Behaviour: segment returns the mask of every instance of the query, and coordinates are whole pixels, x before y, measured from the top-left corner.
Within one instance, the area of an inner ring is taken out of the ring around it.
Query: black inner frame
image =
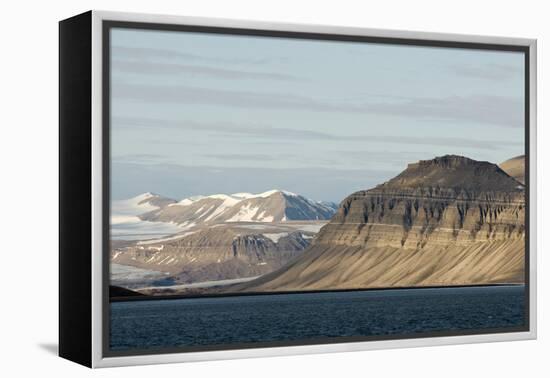
[[[467,42],[365,36],[286,31],[187,25],[120,21],[102,21],[102,130],[103,134],[102,147],[102,193],[103,197],[102,222],[103,233],[102,248],[103,265],[102,270],[102,298],[103,302],[102,321],[102,357],[138,356],[142,355],[197,352],[299,346],[389,340],[426,338],[520,332],[530,331],[530,264],[529,253],[530,227],[529,223],[530,211],[529,191],[530,187],[530,61],[529,46]],[[135,349],[123,351],[111,351],[110,346],[110,304],[109,295],[110,273],[110,167],[111,161],[110,146],[111,82],[110,55],[111,45],[110,32],[112,28],[218,34],[227,35],[255,36],[279,38],[386,44],[413,46],[520,52],[524,54],[524,73],[525,185],[525,238],[524,273],[525,281],[524,326],[499,328],[428,332],[405,335],[386,335],[319,338],[300,340],[290,340],[271,342],[243,343],[157,348]]]

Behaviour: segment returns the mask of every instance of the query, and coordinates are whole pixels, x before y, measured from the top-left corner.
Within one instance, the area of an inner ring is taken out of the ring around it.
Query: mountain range
[[[259,194],[241,193],[191,197],[177,201],[152,193],[145,193],[127,200],[113,202],[111,219],[112,225],[111,233],[121,236],[112,241],[111,263],[134,267],[133,277],[141,271],[144,280],[134,279],[126,287],[138,287],[143,284],[159,281],[156,271],[166,273],[166,278],[160,281],[182,285],[200,282],[239,279],[263,275],[281,267],[307,247],[317,231],[330,219],[337,209],[336,204],[316,202],[288,191],[273,190]],[[125,279],[115,277],[114,281],[122,286]],[[162,226],[165,234],[152,232]],[[132,233],[120,233],[120,226]]]
[[[373,188],[352,193],[338,205],[316,202],[290,192],[274,190],[258,194],[242,193],[190,197],[178,201],[150,193],[113,203],[113,221],[142,222],[146,231],[157,225],[173,227],[165,237],[146,236],[144,240],[116,240],[112,241],[111,262],[144,272],[149,277],[159,277],[158,272],[165,276],[163,283],[133,281],[131,287],[148,294],[189,292],[191,286],[219,282],[218,287],[203,290],[231,292],[291,291],[395,287],[439,286],[520,283],[524,280],[525,230],[525,214],[524,157],[517,157],[498,165],[459,156],[448,155],[410,164],[397,176]],[[167,290],[156,285],[173,285]]]
[[[337,212],[328,224],[323,227],[306,250],[280,269],[248,282],[227,287],[227,291],[279,291],[434,286],[522,283],[524,279],[525,233],[525,186],[493,163],[472,160],[461,156],[448,155],[411,164],[401,173],[394,178],[371,189],[355,192],[342,201]]]
[[[183,199],[179,202],[153,193],[144,193],[128,200],[114,201],[112,213],[119,214],[121,208],[125,214],[137,215],[143,221],[173,223],[186,228],[207,224],[215,224],[225,222],[276,222],[330,219],[337,209],[337,205],[329,202],[316,202],[297,194],[281,190],[271,190],[266,192],[255,194],[250,193],[220,194],[205,196],[196,196]]]

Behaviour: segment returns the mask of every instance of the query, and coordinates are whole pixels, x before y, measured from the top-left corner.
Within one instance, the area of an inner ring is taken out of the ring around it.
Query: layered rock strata
[[[337,213],[327,225],[322,228],[306,251],[282,268],[248,283],[235,286],[231,290],[256,291],[273,291],[459,285],[473,285],[524,282],[525,232],[525,206],[524,187],[494,164],[481,162],[458,156],[444,156],[409,165],[401,174],[389,181],[372,189],[354,193],[342,201]]]

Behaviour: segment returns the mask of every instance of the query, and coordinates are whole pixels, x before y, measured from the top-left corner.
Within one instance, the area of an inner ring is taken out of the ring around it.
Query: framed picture
[[[527,339],[536,338],[536,40],[428,33],[89,11],[60,22],[60,356],[88,366],[97,367],[433,345]]]

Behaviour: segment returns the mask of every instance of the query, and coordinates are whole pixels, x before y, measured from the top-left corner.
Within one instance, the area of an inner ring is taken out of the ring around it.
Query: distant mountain
[[[176,202],[175,200],[168,198],[149,192],[147,192],[125,200],[113,200],[111,212],[118,215],[135,216],[159,209],[168,205]]]
[[[329,209],[331,209],[334,213],[338,210],[338,206],[339,207],[337,203],[326,201],[319,201],[318,204],[324,206]]]
[[[121,200],[113,200],[111,204],[111,238],[114,240],[128,240],[146,238],[159,237],[176,233],[182,229],[173,223],[156,223],[143,221],[139,215],[160,209],[177,201],[152,193],[144,193],[129,199]]]
[[[112,201],[111,234],[115,241],[111,246],[111,262],[121,266],[132,267],[151,273],[142,279],[116,279],[112,283],[130,288],[143,288],[163,281],[168,284],[183,285],[215,281],[249,278],[265,274],[279,268],[300,254],[311,242],[319,230],[336,212],[337,204],[316,202],[296,194],[279,190],[273,190],[259,194],[241,193],[189,197],[177,202],[149,192],[124,201]],[[160,281],[155,272],[162,272],[164,278]]]
[[[142,241],[113,248],[111,252],[111,262],[125,266],[131,266],[151,272],[163,272],[167,274],[166,279],[175,285],[253,277],[268,273],[279,268],[302,252],[310,243],[318,229],[325,224],[320,221],[309,221],[300,224],[292,223],[263,223],[255,224],[231,223],[219,224],[165,238]],[[123,286],[130,287],[144,287],[138,283],[129,280]],[[156,278],[148,281],[160,281]],[[117,284],[123,285],[119,280]]]
[[[521,155],[510,159],[503,162],[499,165],[501,169],[505,171],[509,175],[514,178],[521,183],[525,185],[525,155]]]
[[[308,220],[326,220],[331,218],[336,210],[336,205],[327,203],[315,202],[302,196],[287,191],[277,190],[273,190],[257,194],[245,193],[237,193],[229,195],[224,194],[190,197],[140,215],[141,220],[157,222],[172,222],[190,228],[198,225],[228,222],[278,222]]]
[[[343,200],[336,215],[321,229],[307,249],[280,269],[247,283],[237,284],[226,290],[232,291],[276,291],[424,286],[440,285],[444,286],[504,283],[522,283],[524,278],[525,234],[525,187],[494,164],[451,155],[412,163],[398,176],[372,189],[355,192]]]

